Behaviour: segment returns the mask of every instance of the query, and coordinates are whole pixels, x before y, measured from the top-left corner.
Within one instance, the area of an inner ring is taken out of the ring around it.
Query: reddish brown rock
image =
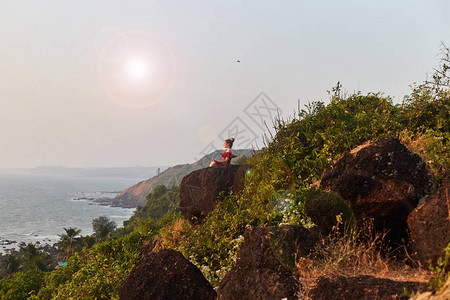
[[[395,281],[388,279],[380,278],[364,275],[349,277],[339,275],[335,275],[332,277],[320,277],[315,288],[310,291],[309,297],[314,300],[345,299],[365,299],[369,300],[376,299],[400,299],[405,287],[410,291],[416,292],[420,289],[425,290],[427,285],[419,282],[413,282]]]
[[[414,300],[450,300],[450,277],[449,277],[442,288],[435,292],[431,291],[420,293],[414,297],[409,299]]]
[[[443,251],[450,242],[450,172],[448,172],[441,181],[436,191],[424,199],[424,203],[417,207],[408,217],[408,225],[410,232],[411,244],[417,259],[427,266],[430,259],[435,265],[439,257],[443,256]]]
[[[216,299],[216,293],[213,288],[203,276],[199,269],[182,256],[180,252],[169,249],[164,249],[158,252],[150,252],[149,249],[145,249],[140,260],[133,269],[124,283],[119,288],[119,296],[120,300],[149,299]]]
[[[186,219],[194,224],[201,223],[208,214],[213,210],[217,203],[223,199],[232,189],[235,194],[243,189],[245,175],[249,167],[246,165],[223,165],[221,166],[209,167],[195,171],[184,177],[180,187],[180,210]]]
[[[294,259],[295,255],[307,255],[315,245],[318,239],[317,235],[302,227],[290,225],[290,226],[271,227],[267,228],[261,227],[250,227],[244,234],[244,241],[240,247],[236,264],[231,271],[227,273],[222,281],[218,290],[218,299],[297,299],[296,295],[299,289],[299,285],[291,269],[294,265]]]
[[[320,184],[322,189],[336,193],[346,201],[360,226],[367,219],[371,219],[376,229],[389,229],[389,238],[398,241],[406,236],[406,219],[408,215],[418,204],[419,200],[431,192],[432,188],[432,177],[420,156],[412,153],[395,138],[372,142],[368,142],[344,154],[331,169],[326,171],[322,177]]]

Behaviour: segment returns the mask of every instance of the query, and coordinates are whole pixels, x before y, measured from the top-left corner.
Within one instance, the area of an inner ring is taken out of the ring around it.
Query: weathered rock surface
[[[216,299],[216,293],[213,288],[203,276],[199,269],[182,256],[180,252],[169,249],[164,249],[158,252],[143,251],[143,255],[140,260],[133,269],[124,283],[119,287],[119,298],[123,300],[132,299],[200,299]]]
[[[425,198],[424,203],[417,207],[408,217],[407,221],[410,232],[411,244],[417,258],[422,264],[427,265],[430,259],[434,264],[443,255],[443,251],[450,242],[450,172],[448,172],[440,182],[436,191]]]
[[[405,288],[411,291],[416,291],[422,288],[426,290],[426,286],[419,282],[410,282],[396,281],[364,275],[352,277],[347,277],[339,275],[335,275],[331,277],[320,277],[315,288],[310,291],[309,295],[311,299],[323,300],[336,299],[365,299],[369,300],[374,299],[399,299]]]
[[[450,277],[449,277],[443,287],[438,291],[436,293],[430,292],[419,293],[418,295],[412,298],[409,299],[414,300],[450,300]]]
[[[295,255],[307,255],[315,245],[318,239],[318,235],[300,226],[288,225],[290,226],[271,227],[267,228],[261,227],[250,227],[244,234],[244,241],[241,246],[238,255],[236,266],[226,274],[220,285],[218,292],[218,299],[297,299],[296,295],[299,289],[299,284],[290,268],[294,266],[294,259]]]
[[[201,223],[208,214],[213,210],[217,203],[223,199],[232,189],[235,194],[244,188],[244,180],[245,174],[249,167],[246,165],[223,165],[221,166],[209,167],[195,171],[184,177],[180,187],[180,209],[185,218],[194,224]]]
[[[433,186],[430,174],[420,156],[412,153],[395,138],[372,142],[368,142],[344,154],[331,169],[325,172],[320,183],[320,188],[336,193],[346,201],[360,226],[367,219],[371,219],[376,229],[386,228],[389,232],[389,237],[394,240],[399,240],[406,236],[406,219],[408,215],[418,204],[419,200],[431,192]],[[320,223],[315,223],[320,226]]]

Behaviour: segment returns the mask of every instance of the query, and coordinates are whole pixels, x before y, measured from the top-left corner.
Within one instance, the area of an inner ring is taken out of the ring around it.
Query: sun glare
[[[128,61],[126,67],[126,71],[128,76],[132,79],[138,80],[146,78],[149,74],[149,67],[147,62],[143,60],[138,58],[135,58]]]
[[[136,31],[124,32],[112,38],[102,51],[99,62],[99,75],[100,81],[104,90],[111,99],[129,107],[146,107],[155,104],[164,99],[172,87],[175,79],[176,71],[175,59],[172,50],[165,41],[149,32],[136,30]]]

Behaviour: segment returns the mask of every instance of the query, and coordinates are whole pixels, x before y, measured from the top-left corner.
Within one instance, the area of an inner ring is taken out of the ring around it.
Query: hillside
[[[181,164],[169,168],[157,175],[147,180],[142,181],[122,191],[116,198],[110,199],[98,199],[97,202],[114,206],[132,208],[145,205],[147,201],[146,197],[153,189],[155,187],[159,185],[164,185],[168,187],[180,184],[184,176],[193,171],[203,168],[208,167],[212,158],[220,158],[220,153],[224,150],[218,150],[206,155],[196,162],[191,164]],[[252,156],[252,150],[246,149],[239,149],[231,151],[239,157],[234,159],[234,164],[240,158],[245,156],[248,158]]]

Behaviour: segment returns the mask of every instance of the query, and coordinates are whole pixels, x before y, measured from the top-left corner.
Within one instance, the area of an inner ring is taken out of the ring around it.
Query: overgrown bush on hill
[[[138,207],[137,209],[131,218],[123,223],[125,228],[117,229],[116,236],[118,236],[129,233],[138,228],[141,223],[151,219],[158,221],[168,214],[170,215],[179,213],[179,186],[173,186],[169,188],[163,185],[159,185],[154,188],[153,191],[146,196],[147,202],[144,207]]]
[[[329,167],[345,152],[369,140],[373,141],[403,135],[409,143],[422,139],[419,146],[421,154],[432,159],[428,161],[430,168],[437,171],[448,170],[450,149],[448,144],[450,120],[449,116],[450,94],[448,90],[437,90],[427,85],[417,86],[401,105],[394,105],[391,99],[380,94],[361,95],[359,92],[343,99],[339,84],[333,91],[330,103],[326,106],[321,102],[313,102],[305,110],[299,111],[298,118],[288,121],[278,120],[274,140],[248,161],[252,168],[246,178],[245,188],[240,195],[232,195],[226,199],[212,212],[204,225],[195,229],[180,246],[180,250],[192,261],[197,264],[212,283],[217,285],[224,274],[232,266],[237,248],[234,246],[247,225],[270,225],[283,223],[311,225],[303,208],[308,191],[312,183],[318,180],[325,169]]]

